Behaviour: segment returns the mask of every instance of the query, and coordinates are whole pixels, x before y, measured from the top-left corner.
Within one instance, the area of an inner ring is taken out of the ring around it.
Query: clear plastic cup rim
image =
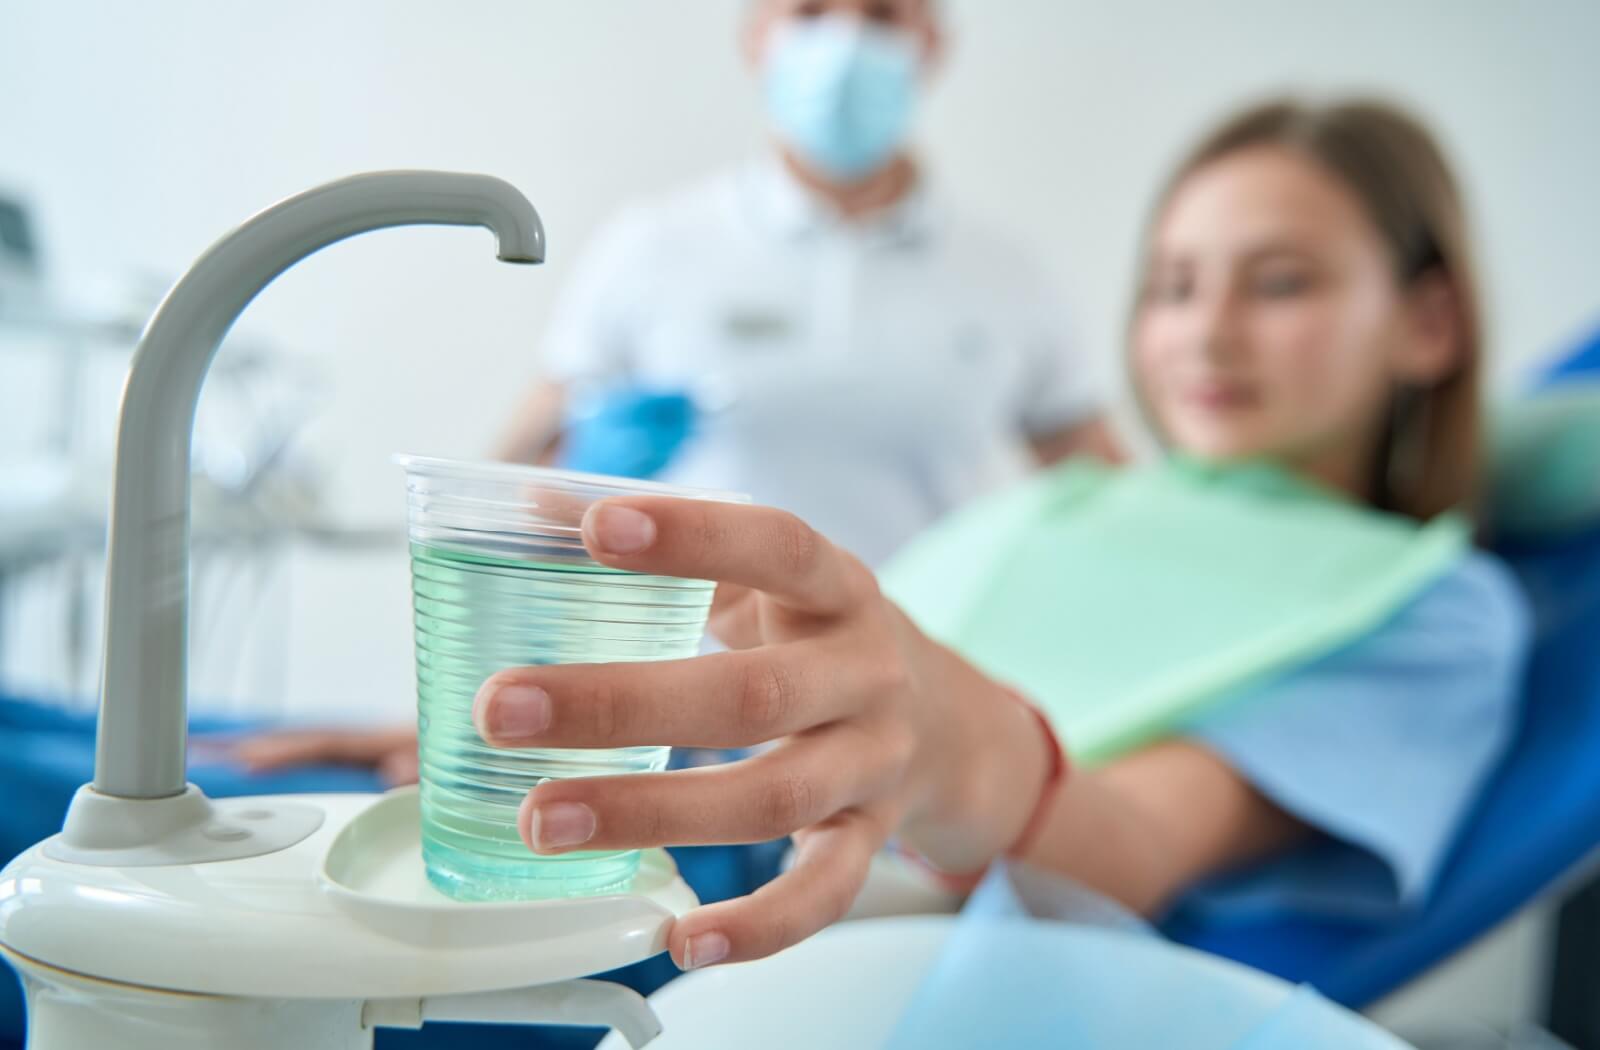
[[[391,458],[410,475],[487,482],[532,482],[601,499],[613,496],[647,495],[730,503],[748,504],[752,501],[747,494],[539,466],[495,461],[472,461],[398,453]]]

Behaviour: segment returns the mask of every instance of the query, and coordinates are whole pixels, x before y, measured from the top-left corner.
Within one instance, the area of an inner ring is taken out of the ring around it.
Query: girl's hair
[[[1477,281],[1460,191],[1440,148],[1421,122],[1387,102],[1354,99],[1322,106],[1281,98],[1251,107],[1218,127],[1192,151],[1163,190],[1154,213],[1158,215],[1179,185],[1196,170],[1241,150],[1265,146],[1286,148],[1305,156],[1339,180],[1357,198],[1388,249],[1397,282],[1406,287],[1425,277],[1442,276],[1451,286],[1459,315],[1460,357],[1456,367],[1438,382],[1395,389],[1373,465],[1371,503],[1424,521],[1446,510],[1471,510],[1478,478],[1480,433],[1479,382],[1483,330]]]

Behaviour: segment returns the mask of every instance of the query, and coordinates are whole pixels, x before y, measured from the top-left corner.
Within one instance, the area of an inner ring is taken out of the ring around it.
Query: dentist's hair
[[[1372,469],[1372,505],[1425,520],[1447,510],[1473,511],[1480,477],[1480,381],[1483,329],[1477,277],[1460,189],[1441,148],[1422,123],[1396,106],[1379,100],[1354,99],[1319,105],[1284,97],[1258,104],[1229,119],[1200,142],[1166,185],[1151,215],[1158,215],[1187,176],[1224,157],[1253,147],[1280,147],[1304,155],[1342,183],[1358,200],[1388,249],[1397,283],[1408,288],[1424,278],[1443,277],[1451,290],[1458,315],[1459,357],[1453,369],[1436,382],[1395,389]]]

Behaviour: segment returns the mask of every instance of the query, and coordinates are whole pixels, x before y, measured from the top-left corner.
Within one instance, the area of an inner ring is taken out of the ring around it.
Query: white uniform
[[[547,377],[576,386],[624,381],[690,392],[702,413],[690,438],[661,475],[664,481],[748,492],[756,501],[789,509],[870,564],[878,564],[913,534],[968,498],[1017,477],[1028,466],[1025,437],[1050,433],[1086,418],[1098,405],[1084,370],[1070,353],[1059,304],[1039,270],[1016,247],[976,229],[920,189],[887,213],[868,222],[844,222],[804,189],[775,161],[756,162],[622,214],[597,236],[566,291],[544,348]]]

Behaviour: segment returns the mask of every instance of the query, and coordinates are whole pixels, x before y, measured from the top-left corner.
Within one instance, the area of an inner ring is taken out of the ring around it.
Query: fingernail
[[[481,737],[498,739],[517,739],[536,735],[548,728],[551,721],[552,707],[548,694],[540,687],[529,685],[497,685],[487,681],[480,689],[474,701],[474,718]]]
[[[615,554],[635,554],[645,549],[655,540],[656,530],[653,520],[642,512],[622,506],[596,505],[590,512],[589,530],[600,552]]]
[[[685,942],[683,970],[688,970],[711,965],[721,961],[728,956],[730,948],[728,938],[720,932],[708,931],[691,937]]]
[[[530,820],[529,836],[536,850],[557,849],[583,844],[593,837],[596,824],[595,815],[589,807],[581,803],[559,802],[533,808]]]

